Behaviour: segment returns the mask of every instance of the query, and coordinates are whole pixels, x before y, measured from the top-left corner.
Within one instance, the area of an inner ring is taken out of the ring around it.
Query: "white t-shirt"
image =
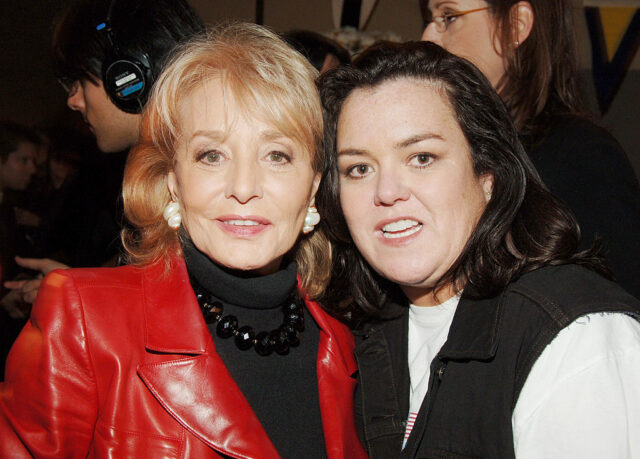
[[[626,314],[591,314],[578,319],[561,331],[542,353],[531,369],[512,414],[512,422],[515,454],[520,458],[640,458],[640,322]],[[436,307],[411,306],[409,316],[409,366],[411,382],[409,419],[418,411],[426,392],[429,376],[429,365],[445,342],[459,298],[455,297]],[[413,423],[407,426],[406,441]]]

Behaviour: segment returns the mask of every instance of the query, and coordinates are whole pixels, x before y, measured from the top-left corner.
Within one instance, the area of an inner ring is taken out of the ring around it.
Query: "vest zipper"
[[[425,438],[425,432],[434,403],[436,394],[446,370],[447,364],[440,359],[438,355],[432,362],[430,368],[430,375],[429,386],[421,408],[425,408],[426,411],[422,415],[423,421],[419,427],[420,432],[414,432],[419,435],[419,439],[414,444],[409,457],[414,457]]]

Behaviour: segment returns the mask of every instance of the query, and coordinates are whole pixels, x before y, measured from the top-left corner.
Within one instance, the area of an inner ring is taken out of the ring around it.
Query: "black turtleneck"
[[[216,323],[210,324],[209,329],[215,344],[216,350],[278,451],[283,458],[326,458],[326,453],[320,413],[316,367],[319,337],[319,328],[305,307],[305,328],[301,336],[300,345],[292,348],[287,355],[272,354],[266,357],[258,355],[253,348],[243,351],[236,346],[233,338],[223,339],[216,335]],[[277,329],[283,322],[283,305],[297,284],[295,262],[289,263],[285,268],[273,274],[262,276],[244,276],[241,272],[225,269],[214,263],[194,246],[190,240],[182,244],[188,273],[199,285],[224,305],[223,316],[231,314],[237,317],[239,326],[249,325],[257,332]]]

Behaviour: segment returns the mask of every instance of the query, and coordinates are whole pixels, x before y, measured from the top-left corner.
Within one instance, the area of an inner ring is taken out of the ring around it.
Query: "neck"
[[[295,263],[290,263],[283,269],[264,275],[260,275],[255,272],[231,270],[215,263],[206,255],[198,250],[190,240],[184,240],[183,245],[184,257],[189,275],[196,280],[199,285],[223,302],[255,309],[266,309],[281,305],[297,285],[297,272]]]
[[[410,303],[417,306],[427,307],[436,306],[443,303],[443,302],[452,297],[457,293],[453,283],[438,287],[437,289],[411,286],[401,286],[402,291],[407,297]]]

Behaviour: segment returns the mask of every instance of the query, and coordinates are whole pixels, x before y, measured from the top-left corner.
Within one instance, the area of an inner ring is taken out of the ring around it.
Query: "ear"
[[[311,206],[315,205],[315,196],[318,190],[320,184],[321,178],[321,174],[317,173],[314,178],[313,180],[309,206]]]
[[[179,191],[178,193],[179,188],[177,178],[174,171],[169,171],[167,175],[167,184],[172,201],[179,201]]]
[[[510,13],[513,30],[513,43],[515,47],[521,45],[528,37],[532,29],[535,17],[531,4],[527,1],[519,1],[512,6]]]
[[[321,74],[340,65],[340,61],[338,59],[335,55],[331,53],[327,53],[323,62],[323,64],[319,72]]]
[[[490,173],[486,173],[480,177],[481,185],[483,189],[485,199],[485,203],[487,203],[491,200],[493,187],[493,175]]]

